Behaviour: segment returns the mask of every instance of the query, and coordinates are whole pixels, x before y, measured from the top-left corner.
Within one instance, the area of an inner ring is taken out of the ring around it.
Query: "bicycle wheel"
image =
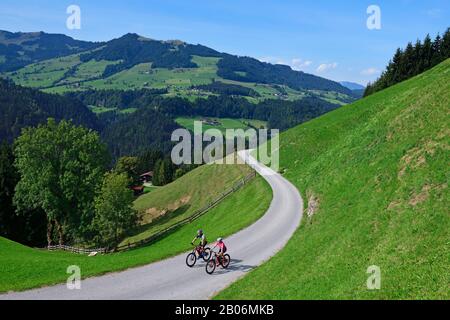
[[[206,262],[210,259],[211,255],[211,249],[209,248],[205,248],[203,252],[203,260]]]
[[[209,260],[206,264],[206,271],[208,274],[212,274],[215,271],[216,265],[215,259],[213,259]]]
[[[230,256],[227,254],[226,253],[222,259],[221,258],[221,263],[222,267],[226,269],[229,265],[231,260]]]
[[[196,255],[194,253],[190,253],[186,258],[186,264],[187,266],[192,268],[195,264],[197,259]]]

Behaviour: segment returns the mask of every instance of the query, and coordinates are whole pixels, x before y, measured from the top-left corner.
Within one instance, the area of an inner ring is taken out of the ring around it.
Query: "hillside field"
[[[251,224],[261,217],[269,207],[272,197],[270,186],[261,177],[257,177],[242,188],[225,199],[200,218],[176,230],[153,244],[129,251],[92,257],[64,252],[42,250],[30,248],[0,237],[0,292],[17,291],[65,282],[67,278],[66,268],[71,265],[79,265],[83,278],[126,269],[132,267],[146,264],[185,252],[193,248],[190,243],[199,228],[203,228],[209,239],[214,239],[220,236],[225,237],[235,233]]]
[[[297,186],[308,205],[302,224],[284,249],[273,258],[218,295],[217,299],[449,299],[450,270],[449,266],[450,248],[449,181],[450,137],[449,120],[450,92],[450,58],[427,72],[285,132],[281,137],[280,161],[286,177]],[[381,290],[367,289],[368,266],[379,266],[381,273]]]
[[[169,184],[154,190],[137,198],[134,204],[134,208],[139,211],[141,220],[140,226],[131,232],[120,244],[124,245],[144,239],[190,216],[217,198],[241,179],[245,178],[251,171],[250,167],[243,165],[223,165],[214,164],[202,166],[192,171]]]

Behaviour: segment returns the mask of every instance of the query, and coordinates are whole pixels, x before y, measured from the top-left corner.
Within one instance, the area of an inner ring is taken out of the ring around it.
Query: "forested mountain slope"
[[[0,79],[0,140],[6,140],[10,142],[20,134],[22,128],[29,126],[35,126],[41,123],[46,123],[49,117],[59,120],[64,119],[73,120],[74,123],[93,129],[100,130],[101,126],[96,116],[83,104],[77,100],[58,95],[48,94],[32,89],[18,86],[8,81]]]

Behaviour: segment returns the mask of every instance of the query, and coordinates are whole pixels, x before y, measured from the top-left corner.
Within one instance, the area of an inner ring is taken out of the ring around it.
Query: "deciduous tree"
[[[113,172],[105,175],[101,191],[95,200],[95,217],[93,223],[93,227],[97,235],[95,239],[98,244],[111,247],[117,245],[120,239],[127,230],[135,226],[137,219],[137,213],[132,207],[134,198],[133,193],[128,187],[129,177],[124,173],[120,174]]]
[[[93,215],[93,201],[97,190],[101,182],[106,166],[110,162],[106,147],[101,141],[97,133],[64,120],[59,123],[50,118],[47,124],[34,128],[28,128],[24,129],[21,136],[16,140],[15,149],[16,158],[15,163],[21,177],[16,189],[14,200],[19,209],[30,209],[41,208],[46,212],[48,222],[47,239],[49,246],[52,241],[52,230],[56,227],[60,244],[64,243],[65,237],[76,238],[88,238]]]

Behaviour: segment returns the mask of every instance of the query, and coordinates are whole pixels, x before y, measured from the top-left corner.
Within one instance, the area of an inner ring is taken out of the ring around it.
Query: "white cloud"
[[[380,71],[378,69],[371,67],[370,68],[362,70],[360,75],[369,76],[375,75],[380,73]]]
[[[335,69],[337,68],[338,64],[339,63],[334,62],[333,63],[325,64],[321,64],[317,67],[316,71],[319,73],[324,73],[330,70]]]
[[[310,66],[313,62],[309,60],[304,60],[300,58],[292,58],[291,60],[287,61],[281,58],[277,57],[273,57],[269,56],[269,57],[258,58],[261,62],[265,62],[273,64],[278,64],[287,65],[291,67],[293,69],[299,71]]]
[[[432,8],[434,9],[430,9],[425,12],[428,16],[433,18],[437,18],[441,17],[442,10],[437,8]]]
[[[293,69],[298,71],[308,67],[312,64],[312,61],[308,60],[304,60],[299,58],[293,58],[291,61],[290,65],[292,68]]]

